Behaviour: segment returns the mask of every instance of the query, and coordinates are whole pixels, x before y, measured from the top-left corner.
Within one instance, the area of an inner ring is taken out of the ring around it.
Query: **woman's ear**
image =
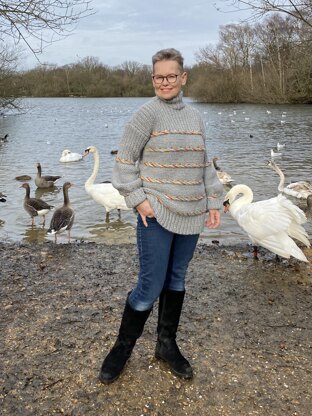
[[[187,72],[183,72],[181,76],[181,84],[184,85],[186,84],[187,80]]]

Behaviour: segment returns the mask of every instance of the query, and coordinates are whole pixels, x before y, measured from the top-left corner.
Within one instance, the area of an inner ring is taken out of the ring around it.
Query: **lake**
[[[67,149],[81,154],[90,145],[96,146],[100,153],[100,170],[95,183],[110,180],[115,157],[109,152],[117,148],[125,124],[132,114],[149,98],[23,98],[24,113],[0,118],[0,137],[9,134],[8,142],[0,145],[0,190],[7,195],[7,203],[0,203],[0,241],[11,242],[41,242],[54,239],[46,234],[52,214],[48,214],[45,229],[40,226],[41,219],[36,218],[36,225],[32,228],[30,216],[22,209],[25,191],[15,177],[21,175],[30,175],[31,196],[38,196],[57,207],[63,204],[62,185],[65,181],[71,181],[76,185],[69,191],[71,203],[76,213],[72,234],[73,240],[104,242],[112,244],[131,241],[135,241],[135,230],[136,218],[132,211],[123,212],[120,221],[116,212],[112,212],[110,223],[105,223],[105,209],[94,202],[84,189],[84,184],[94,168],[92,154],[77,163],[59,163],[62,150]],[[186,98],[187,102],[199,109],[207,127],[209,157],[218,156],[220,167],[231,175],[236,184],[243,183],[252,188],[255,201],[277,196],[278,175],[266,166],[272,148],[276,149],[277,142],[286,144],[281,157],[274,159],[286,175],[286,184],[299,180],[312,180],[312,106],[296,105],[244,105],[200,104]],[[221,244],[230,244],[249,240],[229,214],[222,214],[222,226],[217,230],[205,229],[201,237],[206,241],[219,240]],[[41,162],[43,175],[62,175],[53,191],[35,190],[36,162]],[[311,238],[312,226],[309,222],[305,226]],[[65,234],[58,241],[67,242]]]

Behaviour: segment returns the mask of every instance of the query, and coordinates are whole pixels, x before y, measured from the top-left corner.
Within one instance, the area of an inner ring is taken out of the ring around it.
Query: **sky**
[[[41,63],[55,64],[59,66],[77,62],[88,56],[96,57],[103,64],[113,67],[117,66],[127,61],[132,61],[150,65],[152,55],[159,50],[164,48],[173,47],[180,50],[185,59],[185,65],[192,66],[196,61],[196,53],[203,47],[217,43],[219,26],[233,23],[239,23],[239,19],[246,15],[238,13],[225,6],[225,2],[205,0],[97,0],[91,0],[91,6],[95,13],[79,21],[72,33],[67,37],[48,46],[39,57]],[[24,51],[21,63],[22,69],[31,69],[39,63],[30,51]]]

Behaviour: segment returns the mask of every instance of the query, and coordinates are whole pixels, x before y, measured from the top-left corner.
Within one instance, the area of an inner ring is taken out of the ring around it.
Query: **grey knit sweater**
[[[135,207],[147,198],[153,209],[158,222],[169,231],[179,234],[199,234],[203,229],[208,209],[220,209],[222,202],[223,187],[218,178],[212,163],[208,161],[205,146],[205,131],[200,113],[194,108],[184,103],[181,94],[169,101],[155,97],[142,106],[126,126],[119,148],[113,172],[112,182],[114,187],[124,196],[128,207]]]

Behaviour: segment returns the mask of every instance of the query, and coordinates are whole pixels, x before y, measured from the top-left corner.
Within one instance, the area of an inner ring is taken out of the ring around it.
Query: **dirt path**
[[[277,263],[264,256],[257,263],[245,255],[246,246],[226,247],[199,245],[189,269],[186,299],[178,338],[181,349],[190,360],[195,370],[195,378],[191,381],[183,381],[173,376],[168,369],[153,357],[156,335],[157,305],[146,326],[122,377],[110,386],[104,386],[96,380],[103,357],[115,340],[127,291],[135,284],[137,269],[135,245],[106,246],[91,243],[63,245],[46,244],[40,245],[0,245],[1,271],[1,353],[0,376],[1,388],[0,407],[2,416],[35,415],[109,416],[124,415],[182,416],[186,415],[229,416],[265,415],[270,416],[310,416],[312,411],[312,266],[294,261]],[[312,250],[304,251],[312,263]]]

